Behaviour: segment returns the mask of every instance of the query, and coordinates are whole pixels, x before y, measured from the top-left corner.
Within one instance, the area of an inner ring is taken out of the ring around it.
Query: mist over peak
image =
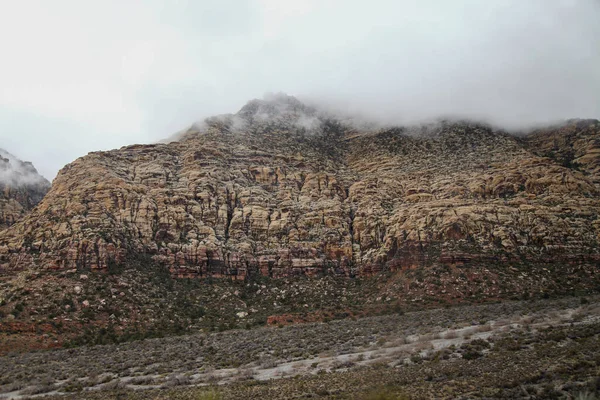
[[[261,98],[256,98],[248,101],[235,113],[221,114],[205,118],[161,141],[163,142],[178,141],[195,134],[201,134],[212,128],[218,131],[233,134],[247,134],[269,132],[287,132],[303,135],[320,135],[330,133],[333,126],[344,131],[345,135],[360,135],[392,130],[411,137],[434,138],[450,134],[455,135],[467,132],[473,132],[519,136],[526,136],[541,129],[558,128],[568,125],[596,124],[599,120],[574,118],[554,120],[550,123],[526,124],[522,126],[500,123],[492,119],[464,117],[459,114],[420,119],[391,119],[379,118],[368,110],[360,110],[337,103],[311,98],[298,97],[281,92],[267,93]]]
[[[286,94],[282,92],[265,94],[262,99],[254,99],[245,104],[234,116],[243,120],[246,125],[263,125],[285,127],[293,127],[307,131],[314,131],[320,129],[324,115],[320,115],[316,108],[306,105],[295,97]]]
[[[4,60],[0,77],[0,134],[14,153],[33,161],[42,174],[51,178],[63,165],[91,151],[115,149],[127,144],[156,142],[206,117],[232,131],[243,132],[248,124],[265,126],[273,122],[318,133],[325,115],[334,113],[336,120],[368,132],[378,127],[416,126],[442,118],[475,120],[515,132],[558,123],[569,118],[599,118],[600,110],[600,3],[596,0],[489,0],[441,0],[307,1],[293,2],[253,0],[225,1],[207,5],[203,2],[172,3],[160,0],[133,6],[110,1],[88,7],[34,1],[11,3],[2,11],[0,29]],[[279,94],[260,98],[267,91],[291,93],[302,104]],[[199,131],[206,127],[202,121],[191,127]],[[38,67],[40,58],[46,60],[43,69]],[[244,106],[249,99],[261,98]]]
[[[314,106],[305,104],[297,98],[282,92],[264,94],[262,98],[251,99],[234,114],[224,114],[208,117],[195,123],[189,128],[179,132],[166,140],[179,140],[188,134],[199,133],[213,127],[226,132],[239,134],[260,132],[266,130],[280,129],[297,131],[307,134],[318,134],[322,129],[324,122],[337,118],[334,114],[321,110]]]
[[[317,112],[316,108],[308,106],[303,103],[295,97],[282,92],[276,93],[268,93],[264,95],[262,99],[253,99],[246,104],[235,114],[250,121],[257,119],[259,120],[276,119],[295,119],[309,116],[316,116]]]
[[[6,186],[14,188],[33,186],[49,187],[50,185],[49,181],[39,174],[31,162],[25,162],[20,160],[8,152],[0,148],[0,185]]]

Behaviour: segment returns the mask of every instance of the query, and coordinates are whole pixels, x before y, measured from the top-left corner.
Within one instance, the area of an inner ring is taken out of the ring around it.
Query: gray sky
[[[0,0],[0,147],[32,163],[50,180],[64,164],[91,151],[160,140],[204,117],[219,113],[236,112],[248,99],[279,91],[349,111],[355,110],[386,122],[401,123],[452,115],[483,119],[512,128],[576,117],[600,117],[600,0],[262,0],[130,1]]]

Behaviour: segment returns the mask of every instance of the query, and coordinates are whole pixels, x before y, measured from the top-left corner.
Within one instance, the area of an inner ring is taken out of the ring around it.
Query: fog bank
[[[305,102],[379,124],[405,125],[443,118],[477,119],[512,130],[553,123],[569,118],[600,118],[600,3],[596,0],[402,0],[324,0],[301,0],[290,2],[275,0],[174,1],[154,0],[141,3],[125,3],[114,0],[95,2],[25,0],[5,3],[0,18],[0,42],[3,52],[0,75],[0,147],[34,163],[46,177],[52,178],[60,167],[87,152],[161,140],[191,124],[212,115],[237,112],[248,100],[262,97],[265,92],[285,92]],[[297,123],[311,125],[311,119]]]

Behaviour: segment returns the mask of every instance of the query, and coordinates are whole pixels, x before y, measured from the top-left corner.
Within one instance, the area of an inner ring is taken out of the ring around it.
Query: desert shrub
[[[390,388],[378,388],[380,389],[375,389],[363,395],[358,397],[358,399],[363,400],[408,400],[409,398],[408,396]]]
[[[81,313],[80,317],[85,320],[91,321],[96,319],[96,315],[94,310],[90,307],[85,307]]]
[[[581,297],[580,300],[580,304],[583,305],[589,304],[589,300],[585,297]]]
[[[177,386],[188,385],[192,382],[188,376],[180,374],[176,374],[178,375],[173,375],[167,378],[167,380],[164,384],[163,387],[170,387]]]
[[[596,400],[597,398],[595,394],[591,392],[589,392],[585,391],[587,392],[582,392],[575,395],[575,400]]]
[[[444,339],[456,339],[458,337],[458,333],[456,331],[452,330],[453,331],[448,331],[444,336],[443,335]]]
[[[423,360],[420,354],[416,353],[412,355],[411,354],[410,361],[416,364],[419,363],[421,363]]]
[[[483,355],[480,351],[473,349],[468,349],[462,353],[462,358],[468,360],[470,360],[482,357]]]
[[[135,377],[131,379],[128,383],[132,385],[150,385],[154,383],[154,378],[149,376],[138,376],[140,377]]]
[[[462,354],[463,359],[467,359],[467,360],[479,358],[483,356],[482,350],[490,348],[492,346],[486,340],[480,339],[475,339],[468,343],[466,343],[461,346]]]
[[[79,380],[71,378],[61,387],[61,391],[70,393],[74,392],[78,392],[82,391],[84,387],[82,383]]]
[[[101,386],[102,390],[116,390],[124,387],[125,386],[123,382],[119,379],[114,379],[103,385]]]
[[[0,387],[0,393],[7,393],[20,390],[24,388],[25,384],[22,382],[11,382],[13,383],[8,383],[1,386]]]
[[[502,338],[495,341],[495,343],[494,350],[498,351],[502,350],[515,351],[521,350],[523,347],[522,343],[518,340],[511,338]]]
[[[25,308],[23,303],[19,302],[14,305],[12,313],[15,317],[19,316],[19,315],[24,309]]]
[[[194,398],[197,400],[220,400],[222,397],[219,393],[213,390],[209,390],[211,391],[198,393],[196,397]]]
[[[490,343],[487,341],[483,339],[475,339],[470,342],[470,345],[475,347],[483,349],[484,348],[490,348]]]
[[[490,324],[485,324],[481,325],[476,328],[476,332],[488,332],[492,330],[492,328]]]
[[[20,395],[34,395],[51,392],[51,391],[55,390],[55,388],[53,384],[40,384],[42,385],[37,385],[28,387],[25,389],[21,390]]]

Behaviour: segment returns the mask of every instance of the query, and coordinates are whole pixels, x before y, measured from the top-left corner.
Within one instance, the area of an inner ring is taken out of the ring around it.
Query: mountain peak
[[[50,188],[50,182],[40,175],[31,162],[25,162],[20,160],[11,154],[0,148],[0,229],[11,225],[23,216],[28,211],[41,201]]]
[[[42,176],[40,175],[31,162],[22,161],[10,153],[0,148],[0,184],[14,187],[29,186],[50,186],[50,182]]]
[[[314,130],[319,128],[322,123],[318,110],[312,107],[306,105],[293,96],[283,93],[266,94],[263,99],[255,99],[248,102],[234,116],[244,121],[248,125],[254,125],[258,127],[270,126],[274,126],[288,129],[293,128],[304,130]]]
[[[282,93],[275,93],[273,94],[267,94],[261,99],[254,99],[249,101],[240,109],[236,115],[244,118],[253,119],[257,118],[261,119],[274,118],[285,116],[291,116],[308,115],[313,116],[317,114],[317,110],[304,104],[295,97]]]

